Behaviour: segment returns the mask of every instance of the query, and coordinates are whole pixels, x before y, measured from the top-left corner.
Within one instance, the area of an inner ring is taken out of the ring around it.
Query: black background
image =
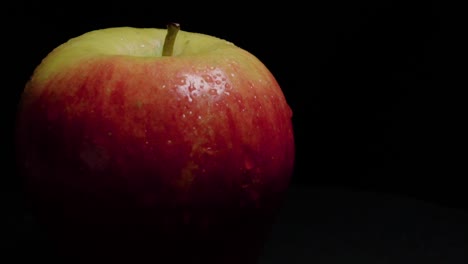
[[[278,80],[294,113],[293,119],[297,149],[296,167],[291,189],[310,195],[294,201],[308,209],[319,204],[314,198],[332,196],[334,201],[351,199],[362,206],[377,197],[396,197],[432,205],[436,208],[468,209],[465,179],[467,174],[465,152],[462,142],[466,132],[463,128],[466,118],[462,111],[464,100],[462,93],[466,86],[459,83],[463,76],[456,70],[461,50],[460,40],[464,33],[458,26],[457,7],[442,5],[443,1],[368,1],[320,1],[301,4],[290,1],[253,5],[232,1],[209,4],[176,2],[167,4],[140,1],[116,2],[107,6],[81,2],[45,3],[39,1],[31,4],[19,2],[5,6],[2,33],[3,57],[3,80],[8,79],[8,85],[2,84],[2,130],[7,133],[1,137],[3,172],[1,185],[9,221],[16,229],[29,228],[22,205],[21,181],[15,175],[13,133],[16,106],[25,83],[41,60],[54,48],[69,39],[91,30],[114,26],[165,27],[166,22],[179,22],[183,30],[205,33],[226,39],[256,55],[270,70]],[[357,194],[369,194],[368,198],[356,199]],[[28,236],[28,231],[19,230],[23,238]],[[394,213],[407,217],[401,210]],[[15,226],[16,221],[23,223]]]

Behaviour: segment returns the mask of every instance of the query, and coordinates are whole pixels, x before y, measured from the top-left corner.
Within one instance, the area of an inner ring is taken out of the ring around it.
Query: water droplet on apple
[[[233,73],[231,73],[231,76],[234,77],[236,75]]]
[[[192,92],[196,90],[195,86],[193,84],[189,84],[191,85],[188,87],[189,92]]]
[[[163,90],[165,87],[166,89],[166,85],[162,85]]]
[[[184,114],[182,114],[182,118],[185,118],[187,116]]]
[[[203,118],[199,115],[198,118],[200,120]]]
[[[145,144],[148,145],[150,143],[147,141],[145,141]]]
[[[170,145],[172,144],[172,140],[167,140],[167,144]]]
[[[230,95],[230,93],[226,91],[225,90],[224,94],[229,95]]]
[[[215,150],[214,150],[210,147],[204,147],[203,150],[203,152],[209,155],[213,155],[215,154]]]
[[[207,73],[202,75],[192,74],[186,74],[182,77],[186,80],[185,84],[179,84],[175,85],[176,88],[181,95],[183,95],[182,99],[183,98],[187,97],[190,102],[195,96],[200,96],[204,98],[207,96],[218,96],[223,93],[226,88],[230,88],[231,84],[226,84],[224,72],[218,69],[214,68]]]
[[[230,89],[231,85],[228,83],[225,84],[225,89]]]
[[[209,83],[213,82],[212,81],[212,77],[209,75],[204,75],[202,76],[205,81]]]
[[[211,89],[208,91],[210,95],[217,95],[218,93],[216,89]]]
[[[194,113],[191,111],[189,111],[189,115],[192,115]]]

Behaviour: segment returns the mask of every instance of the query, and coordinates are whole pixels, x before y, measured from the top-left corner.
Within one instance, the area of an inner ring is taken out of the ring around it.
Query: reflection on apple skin
[[[198,97],[205,98],[208,96],[210,97],[209,101],[216,101],[220,100],[222,96],[229,95],[229,90],[231,89],[231,85],[224,72],[218,68],[210,67],[211,69],[201,74],[183,74],[180,78],[180,84],[176,84],[176,88],[179,93],[190,102],[192,102],[194,97]]]

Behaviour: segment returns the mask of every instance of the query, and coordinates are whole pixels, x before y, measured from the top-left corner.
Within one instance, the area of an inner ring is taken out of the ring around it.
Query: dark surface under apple
[[[449,208],[399,195],[334,189],[315,189],[308,187],[297,187],[291,189],[286,203],[277,220],[260,264],[287,263],[374,263],[467,263],[468,245],[468,213],[462,210]]]
[[[323,188],[303,187],[294,185],[290,188],[287,198],[268,239],[263,253],[258,264],[279,263],[448,263],[465,263],[468,250],[468,225],[468,213],[457,209],[452,209],[396,195]],[[27,210],[23,209],[10,216],[9,226],[13,228],[8,242],[9,252],[14,258],[4,263],[20,263],[32,259],[59,263],[63,262],[56,255],[52,246]]]

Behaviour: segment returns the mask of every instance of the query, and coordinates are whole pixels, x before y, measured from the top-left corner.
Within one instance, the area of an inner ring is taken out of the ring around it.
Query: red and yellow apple
[[[294,142],[290,108],[274,76],[255,56],[227,41],[211,36],[177,30],[156,29],[122,27],[95,30],[69,40],[49,53],[35,70],[24,90],[19,106],[17,120],[17,142],[18,164],[39,219],[47,227],[51,237],[66,254],[91,264],[94,260],[104,263],[138,263],[146,260],[152,263],[176,263],[183,260],[195,264],[198,257],[205,263],[247,263],[255,261],[292,175],[294,160]]]

